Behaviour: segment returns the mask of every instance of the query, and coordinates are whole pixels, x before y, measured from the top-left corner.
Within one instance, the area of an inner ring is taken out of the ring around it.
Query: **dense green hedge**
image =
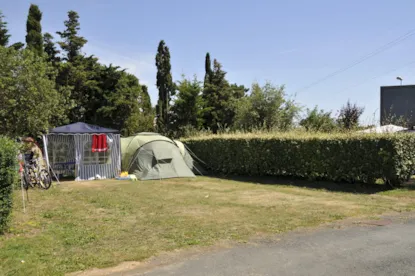
[[[304,134],[252,135],[234,135],[212,136],[191,138],[184,141],[187,146],[200,158],[213,173],[256,176],[261,175],[288,176],[299,178],[339,181],[372,183],[377,179],[383,179],[394,184],[400,184],[410,176],[415,164],[415,135],[408,134],[368,135],[310,135]]]
[[[0,234],[4,232],[7,228],[12,207],[12,197],[13,185],[16,179],[17,175],[17,149],[16,145],[13,141],[9,139],[4,137],[0,137]]]

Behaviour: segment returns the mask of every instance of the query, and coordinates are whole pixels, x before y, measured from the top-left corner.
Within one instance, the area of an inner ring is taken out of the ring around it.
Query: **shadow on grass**
[[[298,180],[298,179],[278,177],[264,176],[259,177],[243,176],[217,176],[209,175],[212,177],[228,180],[246,182],[263,185],[275,185],[290,186],[313,189],[323,189],[328,191],[337,192],[341,192],[359,194],[375,194],[393,189],[390,186],[382,184],[372,184],[354,183],[338,182],[316,181]],[[407,183],[400,187],[401,189],[415,190],[415,182],[413,183]]]
[[[410,190],[410,191],[415,190],[415,180],[413,177],[411,180],[403,185],[402,186],[401,188],[403,189]]]

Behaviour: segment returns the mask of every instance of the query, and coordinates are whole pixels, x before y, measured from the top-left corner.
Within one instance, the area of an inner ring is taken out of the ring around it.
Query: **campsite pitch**
[[[348,184],[310,184],[308,188],[300,187],[305,183],[286,183],[282,185],[260,185],[255,183],[282,184],[271,179],[249,179],[231,180],[203,177],[188,179],[176,179],[157,181],[114,181],[66,182],[47,191],[37,190],[30,190],[26,213],[23,213],[20,190],[15,192],[14,209],[10,233],[0,237],[0,275],[61,275],[76,271],[115,266],[123,262],[141,261],[166,251],[172,251],[179,248],[196,247],[200,248],[226,241],[243,242],[256,235],[267,235],[289,231],[301,227],[315,226],[326,222],[357,216],[375,218],[381,213],[410,211],[415,210],[415,190],[405,189],[381,192],[381,185],[363,188],[348,187],[353,193],[346,191],[328,191]]]

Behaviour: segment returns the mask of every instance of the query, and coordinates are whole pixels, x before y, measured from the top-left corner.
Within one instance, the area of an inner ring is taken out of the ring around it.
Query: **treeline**
[[[168,47],[161,40],[157,55],[157,86],[159,90],[159,99],[156,109],[158,131],[164,133],[175,136],[182,136],[202,130],[214,133],[240,130],[249,132],[254,130],[275,131],[287,131],[300,126],[307,131],[320,132],[347,131],[355,129],[359,126],[359,119],[365,109],[348,101],[340,110],[336,117],[332,113],[317,108],[305,109],[286,94],[284,86],[277,86],[268,82],[263,85],[254,82],[250,89],[236,83],[230,84],[226,77],[226,72],[222,69],[222,65],[215,59],[211,62],[210,54],[206,53],[205,64],[205,75],[203,83],[197,80],[196,76],[192,79],[187,79],[184,75],[181,81],[174,83],[171,76],[170,53]]]
[[[9,45],[10,36],[5,18],[0,11],[0,121],[0,133],[13,137],[24,135],[36,136],[56,126],[80,121],[120,130],[123,135],[130,135],[142,131],[155,131],[171,136],[184,136],[196,131],[218,132],[232,130],[252,131],[256,129],[285,131],[299,126],[311,131],[331,131],[335,129],[351,129],[356,127],[363,109],[348,102],[336,116],[317,108],[306,110],[306,115],[301,117],[302,107],[286,94],[284,86],[278,86],[268,83],[262,85],[255,83],[249,88],[228,81],[220,62],[206,54],[204,81],[183,76],[181,80],[175,81],[171,74],[170,51],[164,40],[159,43],[155,60],[157,69],[156,82],[159,93],[156,107],[152,107],[147,87],[140,84],[138,78],[118,66],[100,64],[98,57],[81,52],[88,40],[79,34],[80,28],[79,15],[74,11],[69,11],[67,19],[63,22],[62,30],[56,32],[56,39],[51,33],[42,33],[42,13],[37,5],[32,4],[29,9],[26,25],[27,34],[24,42],[19,42]]]
[[[42,33],[42,13],[37,5],[32,4],[29,9],[26,26],[27,33],[25,43],[20,42],[9,46],[10,36],[4,16],[0,13],[0,121],[0,133],[13,137],[23,135],[31,135],[35,136],[45,132],[52,127],[79,121],[117,129],[125,135],[152,129],[154,116],[147,87],[141,84],[135,76],[116,66],[101,64],[96,56],[83,54],[82,49],[88,40],[79,35],[80,26],[79,15],[74,11],[68,11],[68,19],[64,21],[61,31],[57,31],[57,43],[51,33]]]

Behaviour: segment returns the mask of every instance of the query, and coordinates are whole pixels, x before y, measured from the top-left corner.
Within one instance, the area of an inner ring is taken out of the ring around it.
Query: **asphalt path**
[[[336,229],[331,227],[302,233],[296,233],[283,236],[280,240],[265,240],[250,244],[197,255],[188,259],[162,266],[156,267],[149,271],[132,274],[138,276],[165,276],[169,275],[192,276],[219,276],[242,275],[256,276],[285,275],[351,276],[374,275],[385,275],[389,276],[400,275],[415,275],[415,218],[403,220],[385,220],[364,223]]]

